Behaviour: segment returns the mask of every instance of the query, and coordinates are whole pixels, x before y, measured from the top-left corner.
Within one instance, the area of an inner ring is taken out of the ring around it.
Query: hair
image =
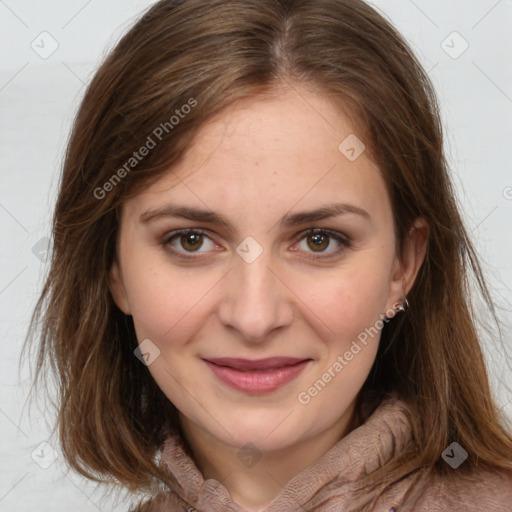
[[[279,94],[279,86],[308,87],[333,99],[353,122],[369,156],[377,163],[385,181],[392,205],[398,257],[414,220],[421,215],[431,227],[425,258],[409,295],[410,309],[384,326],[375,363],[359,395],[359,405],[395,390],[411,409],[413,441],[363,483],[367,503],[411,472],[445,470],[440,455],[452,440],[460,443],[470,455],[461,471],[484,467],[498,471],[512,471],[512,436],[492,395],[481,346],[470,281],[472,276],[495,322],[499,321],[474,248],[459,212],[444,153],[442,123],[432,82],[403,38],[383,16],[361,0],[162,0],[154,4],[108,54],[90,82],[76,116],[65,155],[52,227],[53,247],[50,268],[34,312],[23,351],[37,339],[35,386],[50,368],[57,379],[57,425],[63,454],[72,468],[94,481],[121,483],[128,491],[154,490],[154,482],[170,478],[155,458],[167,434],[180,431],[176,408],[158,387],[145,366],[133,355],[137,342],[132,319],[116,307],[109,289],[109,271],[116,256],[119,210],[123,202],[169,171],[191,145],[199,128],[234,102]],[[134,160],[134,153],[151,139],[155,145],[144,158]]]

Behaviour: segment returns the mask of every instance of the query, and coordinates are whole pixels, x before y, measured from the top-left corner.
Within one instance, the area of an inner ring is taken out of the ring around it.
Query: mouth
[[[276,357],[258,360],[253,360],[233,358],[227,358],[203,359],[216,377],[223,383],[237,390],[252,393],[265,393],[270,392],[282,387],[299,375],[312,360],[311,359],[284,357]]]

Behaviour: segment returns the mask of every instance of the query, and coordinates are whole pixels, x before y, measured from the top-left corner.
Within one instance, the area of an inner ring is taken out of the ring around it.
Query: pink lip
[[[219,380],[238,390],[256,393],[261,393],[273,391],[283,386],[299,375],[299,374],[311,360],[307,359],[280,357],[257,360],[251,360],[231,358],[220,358],[204,360]]]

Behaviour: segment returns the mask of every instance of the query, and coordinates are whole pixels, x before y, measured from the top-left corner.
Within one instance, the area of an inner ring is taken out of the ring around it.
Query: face
[[[251,442],[263,450],[277,450],[311,438],[334,426],[351,408],[375,360],[384,317],[392,316],[392,309],[409,290],[420,263],[413,249],[400,264],[396,254],[391,204],[378,168],[363,154],[339,144],[355,131],[345,116],[326,97],[304,89],[299,92],[284,89],[273,99],[242,101],[202,127],[186,157],[164,177],[122,205],[116,261],[111,271],[111,290],[118,306],[133,318],[139,343],[143,341],[151,359],[148,369],[161,389],[180,411],[182,419],[221,442],[237,448]],[[206,362],[223,357],[253,361],[276,357],[295,360],[270,361],[266,372],[249,366],[240,369],[240,361]]]

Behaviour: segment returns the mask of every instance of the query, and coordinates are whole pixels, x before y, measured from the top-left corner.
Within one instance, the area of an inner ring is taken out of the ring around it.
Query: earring
[[[405,297],[402,303],[398,308],[398,311],[405,312],[409,307],[409,301],[408,303],[407,297]]]

